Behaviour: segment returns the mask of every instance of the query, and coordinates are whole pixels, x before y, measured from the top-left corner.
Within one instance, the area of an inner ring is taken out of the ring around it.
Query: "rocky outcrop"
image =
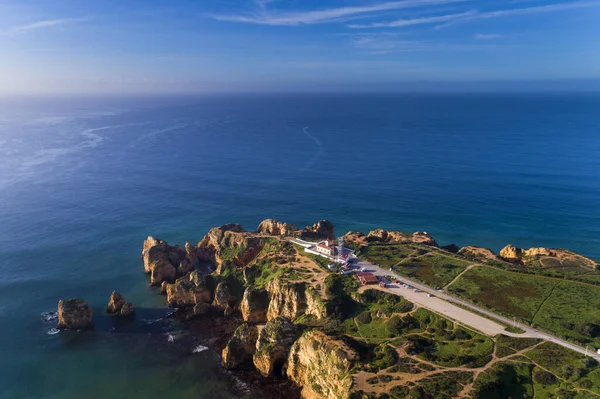
[[[241,225],[235,224],[229,224],[211,229],[198,245],[198,256],[207,261],[215,265],[217,274],[222,274],[227,268],[244,267],[251,263],[261,251],[264,245],[264,239],[255,234],[246,232]]]
[[[305,291],[306,287],[304,283],[293,283],[277,279],[270,281],[267,287],[270,298],[267,314],[267,319],[270,320],[276,317],[282,316],[293,320],[305,313],[307,308]]]
[[[150,236],[144,242],[142,254],[145,272],[151,275],[150,280],[151,285],[159,285],[164,281],[173,282],[178,275],[182,275],[193,269],[197,259],[197,249],[187,242],[184,250],[178,246],[171,246],[164,241]]]
[[[87,303],[81,299],[75,298],[76,299],[60,300],[58,304],[58,323],[57,328],[62,329],[90,329],[94,327],[94,324],[92,318],[93,312]]]
[[[222,281],[216,286],[214,298],[213,305],[223,309],[234,306],[236,297],[232,293],[231,288],[227,282]]]
[[[311,288],[307,288],[305,291],[306,305],[306,309],[305,313],[315,316],[318,320],[327,317],[327,308],[325,303],[319,294]]]
[[[258,371],[264,376],[279,375],[284,375],[289,352],[291,347],[297,338],[297,328],[288,318],[282,317],[277,317],[268,321],[264,327],[259,333],[256,345],[256,350],[253,358],[253,362]]]
[[[240,309],[244,321],[252,323],[261,323],[267,321],[267,314],[269,303],[269,293],[265,290],[254,289],[253,287],[248,287],[244,292],[242,300],[240,304]]]
[[[453,243],[440,247],[441,249],[451,253],[457,254],[460,249],[456,244]]]
[[[483,260],[488,259],[495,260],[498,258],[494,252],[487,248],[478,247],[474,246],[466,246],[461,248],[458,252],[458,254],[466,258],[471,259],[481,259]]]
[[[212,302],[215,283],[214,278],[209,275],[205,276],[200,274],[196,269],[189,274],[176,280],[175,284],[168,284],[166,287],[167,301],[170,307],[193,307],[201,303],[210,303]]]
[[[135,314],[135,309],[133,305],[125,300],[122,295],[115,291],[112,292],[106,311],[109,313],[118,315],[123,316],[129,316]]]
[[[347,232],[343,237],[344,242],[358,244],[366,244],[367,242],[367,237],[364,233],[360,232]]]
[[[308,226],[300,232],[300,236],[302,239],[315,240],[327,239],[328,238],[332,240],[335,239],[335,232],[333,223],[329,221],[325,220],[321,220],[316,223],[312,226]]]
[[[234,334],[225,347],[222,352],[222,362],[224,367],[228,369],[234,369],[246,364],[251,364],[256,350],[256,346],[258,338],[258,328],[254,325],[245,322],[237,328]]]
[[[509,244],[502,249],[499,254],[502,258],[509,260],[517,260],[521,259],[522,255],[522,249],[518,248],[511,244]]]
[[[535,247],[524,250],[513,245],[509,244],[503,248],[500,252],[500,257],[510,261],[519,261],[524,257],[547,256],[557,256],[557,252],[554,250],[542,247]]]
[[[312,330],[303,335],[294,343],[289,355],[287,365],[287,376],[299,386],[302,390],[301,394],[304,399],[341,399],[348,398],[353,381],[351,370],[358,360],[357,353],[339,340],[335,340],[318,330]]]
[[[277,236],[293,236],[298,234],[298,230],[293,224],[283,223],[273,219],[266,219],[259,224],[257,231],[258,233],[263,234]]]
[[[367,237],[367,241],[395,242],[404,243],[414,243],[437,247],[438,245],[434,238],[425,232],[417,232],[410,234],[398,231],[388,231],[381,229],[377,229],[370,232]]]

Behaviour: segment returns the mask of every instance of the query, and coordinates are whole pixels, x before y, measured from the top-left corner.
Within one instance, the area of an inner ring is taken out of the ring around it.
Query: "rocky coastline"
[[[345,318],[349,308],[365,300],[355,292],[349,296],[334,273],[328,272],[324,266],[293,245],[288,239],[299,238],[315,241],[336,238],[332,222],[322,220],[303,229],[268,218],[254,231],[248,231],[238,224],[228,224],[213,228],[195,245],[188,242],[181,247],[150,236],[143,242],[142,253],[144,272],[149,275],[149,281],[166,300],[167,306],[178,309],[171,317],[184,325],[189,337],[199,337],[219,356],[225,375],[232,379],[231,385],[242,395],[265,398],[281,398],[328,399],[349,398],[353,389],[353,376],[361,367],[361,344],[347,339],[340,331],[339,321]],[[567,256],[563,250],[540,248],[524,250],[508,245],[497,255],[488,249],[471,246],[459,248],[454,244],[439,248],[435,239],[425,232],[406,233],[379,229],[369,233],[349,232],[343,237],[346,245],[356,248],[374,243],[381,245],[407,244],[420,248],[432,247],[436,250],[474,260],[526,264],[530,258]],[[60,300],[58,311],[58,329],[94,329],[91,308],[81,299]],[[136,308],[116,292],[112,292],[106,310],[113,317],[132,318]]]

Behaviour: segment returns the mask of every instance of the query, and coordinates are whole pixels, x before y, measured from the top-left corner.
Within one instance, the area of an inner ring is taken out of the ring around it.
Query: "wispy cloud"
[[[220,21],[238,22],[267,25],[286,26],[303,25],[334,22],[345,21],[352,19],[366,17],[381,12],[409,8],[413,8],[431,5],[437,5],[463,2],[469,0],[414,0],[392,1],[361,6],[353,6],[307,11],[293,11],[289,12],[273,11],[269,11],[266,6],[270,1],[261,0],[257,2],[256,11],[246,14],[220,15],[214,15],[213,18]]]
[[[23,25],[13,27],[10,31],[12,33],[21,33],[34,30],[55,27],[65,25],[82,21],[84,19],[78,18],[63,18],[61,19],[43,20]]]
[[[552,12],[600,6],[600,1],[577,1],[568,3],[558,3],[554,4],[492,11],[483,11],[473,10],[462,13],[458,13],[409,19],[401,19],[388,22],[381,22],[359,25],[349,25],[350,28],[380,28],[389,27],[389,28],[438,23],[443,22],[435,28],[441,28],[456,24],[475,20],[488,19],[521,15],[529,15]]]
[[[348,25],[348,27],[356,29],[367,28],[397,27],[403,27],[416,25],[437,23],[455,20],[458,19],[470,17],[477,14],[477,11],[468,11],[462,13],[434,16],[416,18],[410,19],[401,19],[390,22],[386,22],[366,24],[360,24]]]
[[[461,52],[474,51],[491,50],[493,47],[480,45],[455,43],[441,43],[429,41],[409,40],[402,40],[383,34],[372,34],[374,35],[360,37],[354,41],[354,46],[359,49],[364,51],[369,54],[376,55],[380,55],[403,52]]]
[[[475,37],[475,39],[480,40],[485,40],[498,39],[504,37],[503,35],[499,34],[476,34]]]

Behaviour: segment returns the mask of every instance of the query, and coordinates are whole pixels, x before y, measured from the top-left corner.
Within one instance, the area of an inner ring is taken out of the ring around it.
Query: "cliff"
[[[164,281],[173,282],[177,276],[181,276],[193,269],[197,261],[197,249],[187,242],[184,249],[177,246],[171,246],[165,241],[150,236],[144,241],[142,255],[145,272],[151,275],[151,285],[159,285]]]
[[[246,364],[252,363],[254,353],[255,354],[258,337],[258,331],[257,327],[246,322],[237,328],[234,334],[225,347],[222,352],[222,358],[223,366],[228,369],[234,369]]]
[[[283,223],[273,219],[266,219],[260,223],[256,231],[261,234],[276,236],[293,236],[298,235],[299,231],[293,224]]]
[[[201,275],[196,269],[187,275],[176,280],[175,284],[167,284],[165,289],[169,306],[185,308],[189,308],[193,307],[193,311],[190,316],[203,314],[207,313],[210,308],[210,303],[212,302],[215,288],[215,282],[214,277]]]
[[[279,375],[283,375],[289,352],[291,347],[295,341],[298,333],[297,328],[290,320],[284,317],[277,317],[268,321],[264,327],[259,333],[256,345],[256,350],[253,358],[253,362],[258,371],[264,376]]]
[[[302,239],[313,240],[319,240],[328,238],[332,240],[335,239],[335,232],[333,223],[327,220],[320,220],[312,226],[308,226],[300,232],[300,236]]]
[[[341,341],[335,340],[318,330],[312,330],[300,337],[291,348],[287,365],[287,376],[302,389],[301,395],[305,399],[343,399],[348,397],[353,383],[352,370],[358,359],[356,352],[348,347]]]
[[[406,233],[398,231],[387,231],[383,229],[377,229],[370,232],[367,236],[367,241],[397,242],[402,243],[414,243],[437,247],[438,245],[436,241],[432,236],[425,232]]]
[[[244,321],[255,323],[267,322],[267,313],[269,305],[269,293],[265,290],[259,290],[249,286],[244,292],[242,300],[240,304],[240,309]]]
[[[244,267],[251,263],[261,251],[264,245],[264,239],[253,233],[246,232],[240,224],[228,224],[211,229],[203,239],[198,243],[198,253],[202,259],[211,263],[216,267],[217,274],[222,274],[224,270],[230,267]]]

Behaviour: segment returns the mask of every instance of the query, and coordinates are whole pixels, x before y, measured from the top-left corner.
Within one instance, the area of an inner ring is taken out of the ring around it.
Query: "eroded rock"
[[[312,226],[308,226],[300,232],[300,237],[303,239],[316,240],[327,239],[327,238],[331,240],[335,239],[335,231],[333,223],[327,220],[320,220]]]
[[[298,230],[294,225],[280,222],[274,219],[266,219],[259,224],[257,231],[258,233],[277,236],[292,236],[297,234]]]
[[[255,354],[258,336],[258,328],[254,325],[245,322],[237,328],[234,334],[225,347],[222,352],[222,358],[223,366],[228,369],[234,369],[246,364],[251,364],[253,360],[253,355]]]
[[[258,371],[264,376],[279,375],[284,375],[287,360],[290,349],[297,337],[298,332],[297,328],[288,318],[282,317],[277,317],[268,321],[264,327],[259,333],[256,345],[256,350],[253,358],[253,362]]]
[[[240,304],[240,308],[244,321],[252,323],[261,323],[267,321],[267,314],[269,303],[269,293],[265,290],[254,289],[253,287],[248,287],[244,292],[242,300]]]
[[[317,330],[313,330],[304,334],[295,342],[290,351],[287,364],[287,376],[299,386],[302,390],[301,394],[304,399],[343,399],[348,398],[353,381],[351,370],[358,360],[358,355],[343,342],[332,338]]]
[[[58,323],[57,328],[62,329],[90,329],[94,327],[94,324],[92,318],[93,312],[87,303],[81,299],[77,298],[66,300],[60,300],[58,303]]]

